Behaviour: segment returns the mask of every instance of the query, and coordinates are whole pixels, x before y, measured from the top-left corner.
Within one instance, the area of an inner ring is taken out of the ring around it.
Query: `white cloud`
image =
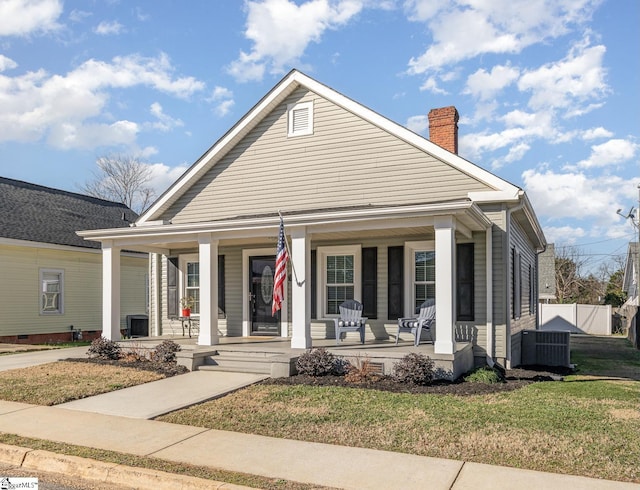
[[[233,99],[233,92],[225,87],[216,86],[213,91],[211,96],[206,101],[211,102],[215,105],[214,112],[220,117],[227,115],[231,110],[235,103]]]
[[[94,28],[94,32],[99,35],[116,35],[122,33],[124,30],[124,26],[116,21],[102,21]]]
[[[615,176],[608,176],[602,175],[591,178],[581,172],[572,172],[560,173],[550,170],[540,172],[533,169],[524,171],[522,175],[525,189],[538,215],[547,217],[552,220],[557,220],[569,218],[586,221],[593,225],[608,226],[617,221],[616,210],[623,206],[619,205],[625,197],[621,190],[626,186],[630,188],[628,180]]]
[[[1,54],[0,55],[0,72],[16,68],[18,65],[15,61]]]
[[[78,124],[70,122],[64,122],[52,126],[48,138],[48,143],[57,148],[64,149],[76,148],[83,149],[89,149],[108,146],[128,146],[134,144],[139,129],[138,125],[133,122],[124,120],[109,124],[96,124],[90,123]]]
[[[547,108],[570,108],[574,116],[585,112],[585,104],[602,97],[608,93],[609,89],[605,80],[606,73],[603,64],[603,57],[606,49],[603,45],[589,47],[587,40],[574,46],[563,60],[546,64],[535,70],[528,71],[523,74],[518,83],[518,88],[524,92],[531,92],[531,97],[528,103],[529,107],[535,110]]]
[[[215,107],[214,111],[219,117],[223,117],[228,114],[229,114],[231,110],[235,103],[234,100],[225,100],[220,103]]]
[[[425,81],[420,88],[420,90],[427,90],[435,94],[446,95],[449,93],[447,91],[439,87],[437,82],[436,77],[428,77]]]
[[[494,161],[493,168],[499,168],[505,163],[509,163],[521,158],[528,151],[531,140],[543,138],[549,139],[555,136],[556,132],[553,127],[553,118],[550,112],[528,113],[515,109],[498,119],[505,123],[505,129],[492,133],[486,130],[478,133],[468,133],[461,136],[459,140],[460,146],[460,154],[464,154],[466,158],[473,160],[479,160],[485,152],[491,152],[505,148],[516,147],[507,156]]]
[[[61,27],[57,22],[63,10],[62,0],[2,0],[0,3],[0,36],[27,36],[37,33],[44,33],[56,30]]]
[[[595,145],[591,147],[592,152],[589,158],[578,162],[577,166],[581,168],[585,168],[604,167],[631,160],[637,153],[639,145],[630,141],[622,139],[612,139],[599,145]]]
[[[441,67],[488,53],[519,53],[526,47],[539,42],[565,34],[572,25],[579,24],[590,17],[600,0],[545,0],[533,2],[529,0],[457,0],[453,1],[411,0],[404,3],[410,21],[426,22],[434,40],[425,52],[409,61],[409,73],[416,74],[438,71]]]
[[[589,129],[582,132],[582,139],[587,140],[602,138],[609,138],[613,136],[612,132],[602,127],[595,128]]]
[[[581,227],[573,227],[568,225],[559,227],[549,226],[544,226],[543,231],[548,243],[559,243],[567,245],[573,245],[577,243],[578,239],[584,237],[586,234],[585,230]]]
[[[219,86],[215,86],[211,96],[211,100],[216,101],[226,99],[233,98],[233,92],[230,90],[224,87]]]
[[[152,163],[154,164],[149,164],[150,170],[151,168],[149,185],[155,190],[158,196],[164,192],[169,186],[176,182],[179,177],[186,171],[188,167],[186,164],[170,167],[163,163]]]
[[[519,70],[508,66],[502,66],[498,65],[493,67],[490,73],[483,69],[480,69],[468,77],[464,93],[470,94],[482,100],[487,100],[492,98],[503,89],[519,78]]]
[[[90,12],[75,9],[74,8],[69,15],[69,20],[75,23],[79,23],[92,16],[92,13]]]
[[[112,144],[128,144],[133,141],[139,129],[135,122],[110,120],[104,123],[95,120],[104,116],[111,90],[145,86],[178,97],[185,98],[205,87],[203,83],[191,77],[174,77],[171,63],[166,55],[162,54],[155,58],[145,58],[135,55],[115,58],[110,62],[90,60],[65,75],[51,75],[42,70],[27,73],[11,78],[0,73],[0,99],[4,102],[0,115],[0,141],[36,141],[47,137],[51,145],[67,148],[73,147],[86,148]]]
[[[310,0],[299,5],[290,0],[271,0],[251,1],[245,3],[248,13],[245,35],[253,44],[251,52],[247,53],[242,51],[237,59],[230,64],[227,71],[239,81],[260,80],[266,71],[276,74],[282,73],[286,66],[298,63],[308,45],[312,42],[319,42],[326,30],[335,29],[348,23],[363,7],[363,0]]]
[[[156,122],[150,124],[151,128],[164,132],[168,132],[176,127],[181,127],[185,125],[182,120],[173,118],[163,112],[163,108],[158,102],[154,102],[150,107],[150,113],[157,118]]]
[[[407,128],[417,133],[422,134],[428,131],[429,127],[428,115],[416,115],[418,116],[413,116],[408,119],[406,125]]]

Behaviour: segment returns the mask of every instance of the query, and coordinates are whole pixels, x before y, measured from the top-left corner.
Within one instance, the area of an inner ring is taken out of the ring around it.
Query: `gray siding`
[[[271,113],[182,196],[162,217],[175,223],[197,222],[260,213],[275,213],[278,209],[297,210],[388,204],[395,205],[412,202],[435,202],[466,197],[468,192],[488,190],[487,186],[339,107],[301,88]],[[314,135],[287,137],[286,103],[312,100],[314,104]],[[259,195],[260,209],[256,210],[256,201],[247,197]]]
[[[506,236],[506,213],[501,205],[495,205],[491,206],[482,206],[485,213],[494,224],[492,231],[493,259],[493,318],[494,340],[494,356],[499,362],[504,363],[507,356],[507,348],[506,344],[507,332],[507,310],[505,302],[508,295],[508,283],[507,279],[508,269],[508,254]]]
[[[473,321],[456,322],[457,329],[456,336],[456,341],[472,342],[474,345],[474,356],[484,358],[487,353],[486,347],[487,343],[487,333],[486,328],[487,318],[486,297],[487,299],[486,282],[486,236],[484,232],[473,232],[474,254],[474,296],[475,308]]]

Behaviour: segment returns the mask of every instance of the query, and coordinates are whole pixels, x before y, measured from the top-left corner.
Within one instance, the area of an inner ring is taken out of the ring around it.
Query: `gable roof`
[[[485,184],[494,191],[470,193],[469,197],[477,202],[511,201],[516,202],[520,199],[521,189],[453,153],[446,150],[423,137],[367,108],[296,70],[292,70],[237,123],[204,154],[164,193],[148,209],[138,220],[137,225],[160,219],[165,211],[180,198],[183,194],[236,145],[261,121],[293,92],[300,87],[305,88],[384,130],[394,136],[433,156]]]
[[[87,248],[100,248],[100,242],[87,241],[77,235],[76,230],[126,227],[137,218],[137,214],[123,204],[7,178],[0,177],[0,239],[5,238],[10,239]]]

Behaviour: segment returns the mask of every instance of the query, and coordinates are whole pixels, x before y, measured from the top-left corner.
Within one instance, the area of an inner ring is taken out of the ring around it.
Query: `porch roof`
[[[492,225],[491,221],[473,201],[465,199],[445,202],[413,205],[326,209],[309,212],[282,212],[286,231],[304,228],[313,240],[359,237],[365,236],[422,235],[433,229],[435,218],[446,216],[453,216],[457,232],[470,239],[472,231],[484,231]],[[199,234],[212,234],[225,245],[234,245],[259,241],[276,242],[280,216],[273,214],[246,216],[214,221],[182,224],[159,222],[150,222],[134,225],[128,228],[78,231],[78,235],[87,240],[108,241],[114,246],[135,250],[168,254],[173,249],[197,247]]]

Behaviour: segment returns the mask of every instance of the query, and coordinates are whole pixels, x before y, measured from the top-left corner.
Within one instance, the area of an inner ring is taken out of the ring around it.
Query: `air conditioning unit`
[[[527,365],[559,366],[570,367],[570,331],[558,331],[526,330],[522,332],[522,353],[521,364]]]

